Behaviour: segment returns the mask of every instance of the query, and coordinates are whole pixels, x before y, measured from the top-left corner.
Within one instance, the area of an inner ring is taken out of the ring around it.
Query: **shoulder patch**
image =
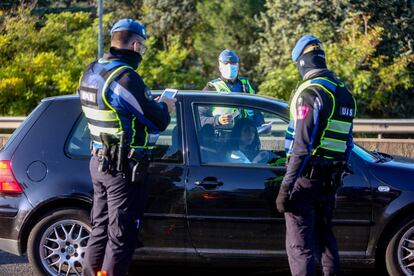
[[[307,106],[305,105],[301,105],[297,107],[297,118],[298,120],[302,120],[306,118],[310,110],[311,109]]]
[[[298,120],[301,120],[306,118],[310,110],[310,107],[304,104],[304,99],[303,97],[299,97],[297,101],[296,114]]]

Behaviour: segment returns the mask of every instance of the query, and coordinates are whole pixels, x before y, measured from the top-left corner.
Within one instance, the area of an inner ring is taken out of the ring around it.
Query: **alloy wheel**
[[[61,220],[54,223],[44,231],[39,244],[39,253],[43,267],[51,275],[65,275],[69,276],[82,274],[82,266],[87,244],[91,230],[90,226],[80,221],[67,219],[65,220]]]
[[[398,258],[399,264],[401,268],[405,275],[414,275],[414,226],[407,230],[401,238],[399,243],[398,250]]]

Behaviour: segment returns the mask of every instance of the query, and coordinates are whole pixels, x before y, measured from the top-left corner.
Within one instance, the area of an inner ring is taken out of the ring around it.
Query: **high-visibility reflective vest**
[[[220,79],[215,79],[217,80],[210,81],[209,84],[215,88],[217,92],[235,92],[237,93],[238,91],[231,91],[229,87],[227,86],[226,82]],[[239,91],[244,93],[255,94],[255,92],[247,78],[240,77],[238,78],[241,82],[243,91]],[[237,109],[221,107],[213,107],[213,114],[214,116],[228,113],[232,113],[236,111]],[[251,110],[243,109],[241,113],[241,116],[248,118],[248,117],[252,117],[255,113]]]
[[[237,78],[241,81],[243,91],[231,91],[229,87],[227,86],[226,82],[220,79],[217,79],[209,82],[209,84],[213,86],[216,90],[218,92],[240,92],[252,94],[255,94],[255,92],[250,83],[248,80],[248,79],[241,77]]]
[[[329,79],[320,77],[305,81],[299,87],[292,98],[290,105],[290,115],[291,119],[288,128],[286,132],[285,149],[288,156],[291,154],[294,141],[296,121],[296,105],[301,93],[305,90],[311,87],[317,87],[328,95],[332,102],[332,109],[329,113],[329,117],[325,120],[321,121],[319,127],[321,133],[318,133],[319,141],[316,141],[312,150],[312,156],[317,156],[329,159],[340,160],[344,159],[347,148],[347,143],[350,139],[352,132],[353,119],[356,115],[356,102],[352,95],[342,82],[337,83]]]
[[[110,134],[117,138],[119,137],[119,133],[123,130],[121,121],[115,109],[107,102],[106,93],[111,82],[127,69],[134,69],[125,63],[118,61],[110,61],[103,59],[101,59],[96,62],[92,63],[87,69],[81,79],[78,91],[81,100],[82,108],[88,123],[88,127],[90,131],[92,142],[99,145],[103,145],[99,134],[104,133]]]

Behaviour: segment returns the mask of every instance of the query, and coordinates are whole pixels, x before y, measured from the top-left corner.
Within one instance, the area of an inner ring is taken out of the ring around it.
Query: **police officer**
[[[83,111],[87,119],[92,141],[92,155],[90,163],[90,170],[94,191],[93,206],[91,216],[92,229],[83,263],[83,275],[89,276],[96,275],[98,271],[106,271],[108,275],[126,275],[133,252],[136,248],[139,223],[144,210],[147,186],[146,173],[152,147],[155,143],[160,132],[166,129],[170,121],[170,113],[173,109],[175,100],[164,99],[162,103],[153,99],[150,91],[146,86],[136,70],[146,49],[145,42],[147,36],[143,25],[131,19],[121,19],[113,27],[111,31],[111,47],[109,53],[105,54],[103,58],[88,65],[81,79],[78,92],[80,96]]]
[[[281,185],[276,201],[276,205],[279,212],[284,212],[286,224],[286,249],[292,275],[315,275],[315,257],[320,258],[324,275],[338,275],[340,271],[338,250],[336,240],[332,230],[332,216],[336,190],[340,184],[342,174],[346,168],[346,164],[353,146],[352,133],[353,119],[356,113],[356,103],[351,93],[341,81],[326,67],[325,56],[320,40],[312,35],[306,35],[299,39],[292,52],[292,59],[296,64],[303,81],[293,94],[290,101],[290,114],[291,118],[286,136],[285,146],[288,158],[287,171]]]
[[[218,60],[219,64],[220,77],[216,79],[209,81],[203,90],[206,91],[231,92],[255,94],[255,91],[247,78],[241,77],[239,75],[239,70],[240,60],[237,54],[233,51],[226,49],[220,53]],[[233,118],[235,114],[240,117],[249,118],[256,122],[258,126],[264,123],[262,115],[256,112],[256,113],[251,110],[245,109],[235,113],[233,109],[216,107],[212,110],[202,110],[200,111],[202,124],[207,122],[211,124],[220,125],[227,125],[231,123],[234,123]],[[209,116],[208,112],[213,113]]]

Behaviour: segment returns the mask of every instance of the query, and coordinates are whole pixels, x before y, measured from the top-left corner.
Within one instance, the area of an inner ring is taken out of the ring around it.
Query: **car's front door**
[[[194,131],[191,141],[196,143],[197,153],[193,152],[189,155],[198,160],[190,166],[186,186],[187,212],[192,240],[199,254],[210,257],[218,256],[231,258],[250,257],[273,257],[277,255],[284,255],[284,222],[282,216],[275,209],[275,197],[285,171],[284,162],[284,134],[287,124],[279,115],[253,108],[242,108],[238,106],[216,106],[202,104],[193,106],[194,123],[193,128],[186,131]],[[217,122],[217,112],[213,115],[216,110],[237,115],[230,124],[220,126]]]
[[[215,104],[192,104],[193,112],[192,125],[187,124],[187,135],[193,138],[188,140],[197,144],[188,146],[192,149],[191,158],[186,184],[187,213],[192,241],[198,252],[203,255],[211,257],[253,257],[257,260],[268,257],[285,256],[285,230],[283,216],[275,210],[275,197],[286,169],[284,162],[284,136],[287,123],[284,116],[276,113],[254,108],[254,100],[251,106],[224,105],[217,109]],[[354,173],[345,178],[344,185],[338,192],[338,197],[334,220],[334,230],[338,240],[340,255],[352,258],[361,257],[365,254],[369,236],[372,208],[371,204],[370,187],[365,177],[363,165],[356,163],[359,159],[354,154],[351,162],[355,166]],[[246,132],[237,130],[240,126],[238,122],[247,122],[238,114],[249,114],[242,110],[248,110],[252,114],[260,114],[264,120],[258,128],[257,117],[250,117],[258,130],[258,147],[248,150],[241,150],[241,145],[246,142]],[[219,126],[218,113],[214,114],[213,110],[234,114],[240,117],[233,120],[226,126]]]

